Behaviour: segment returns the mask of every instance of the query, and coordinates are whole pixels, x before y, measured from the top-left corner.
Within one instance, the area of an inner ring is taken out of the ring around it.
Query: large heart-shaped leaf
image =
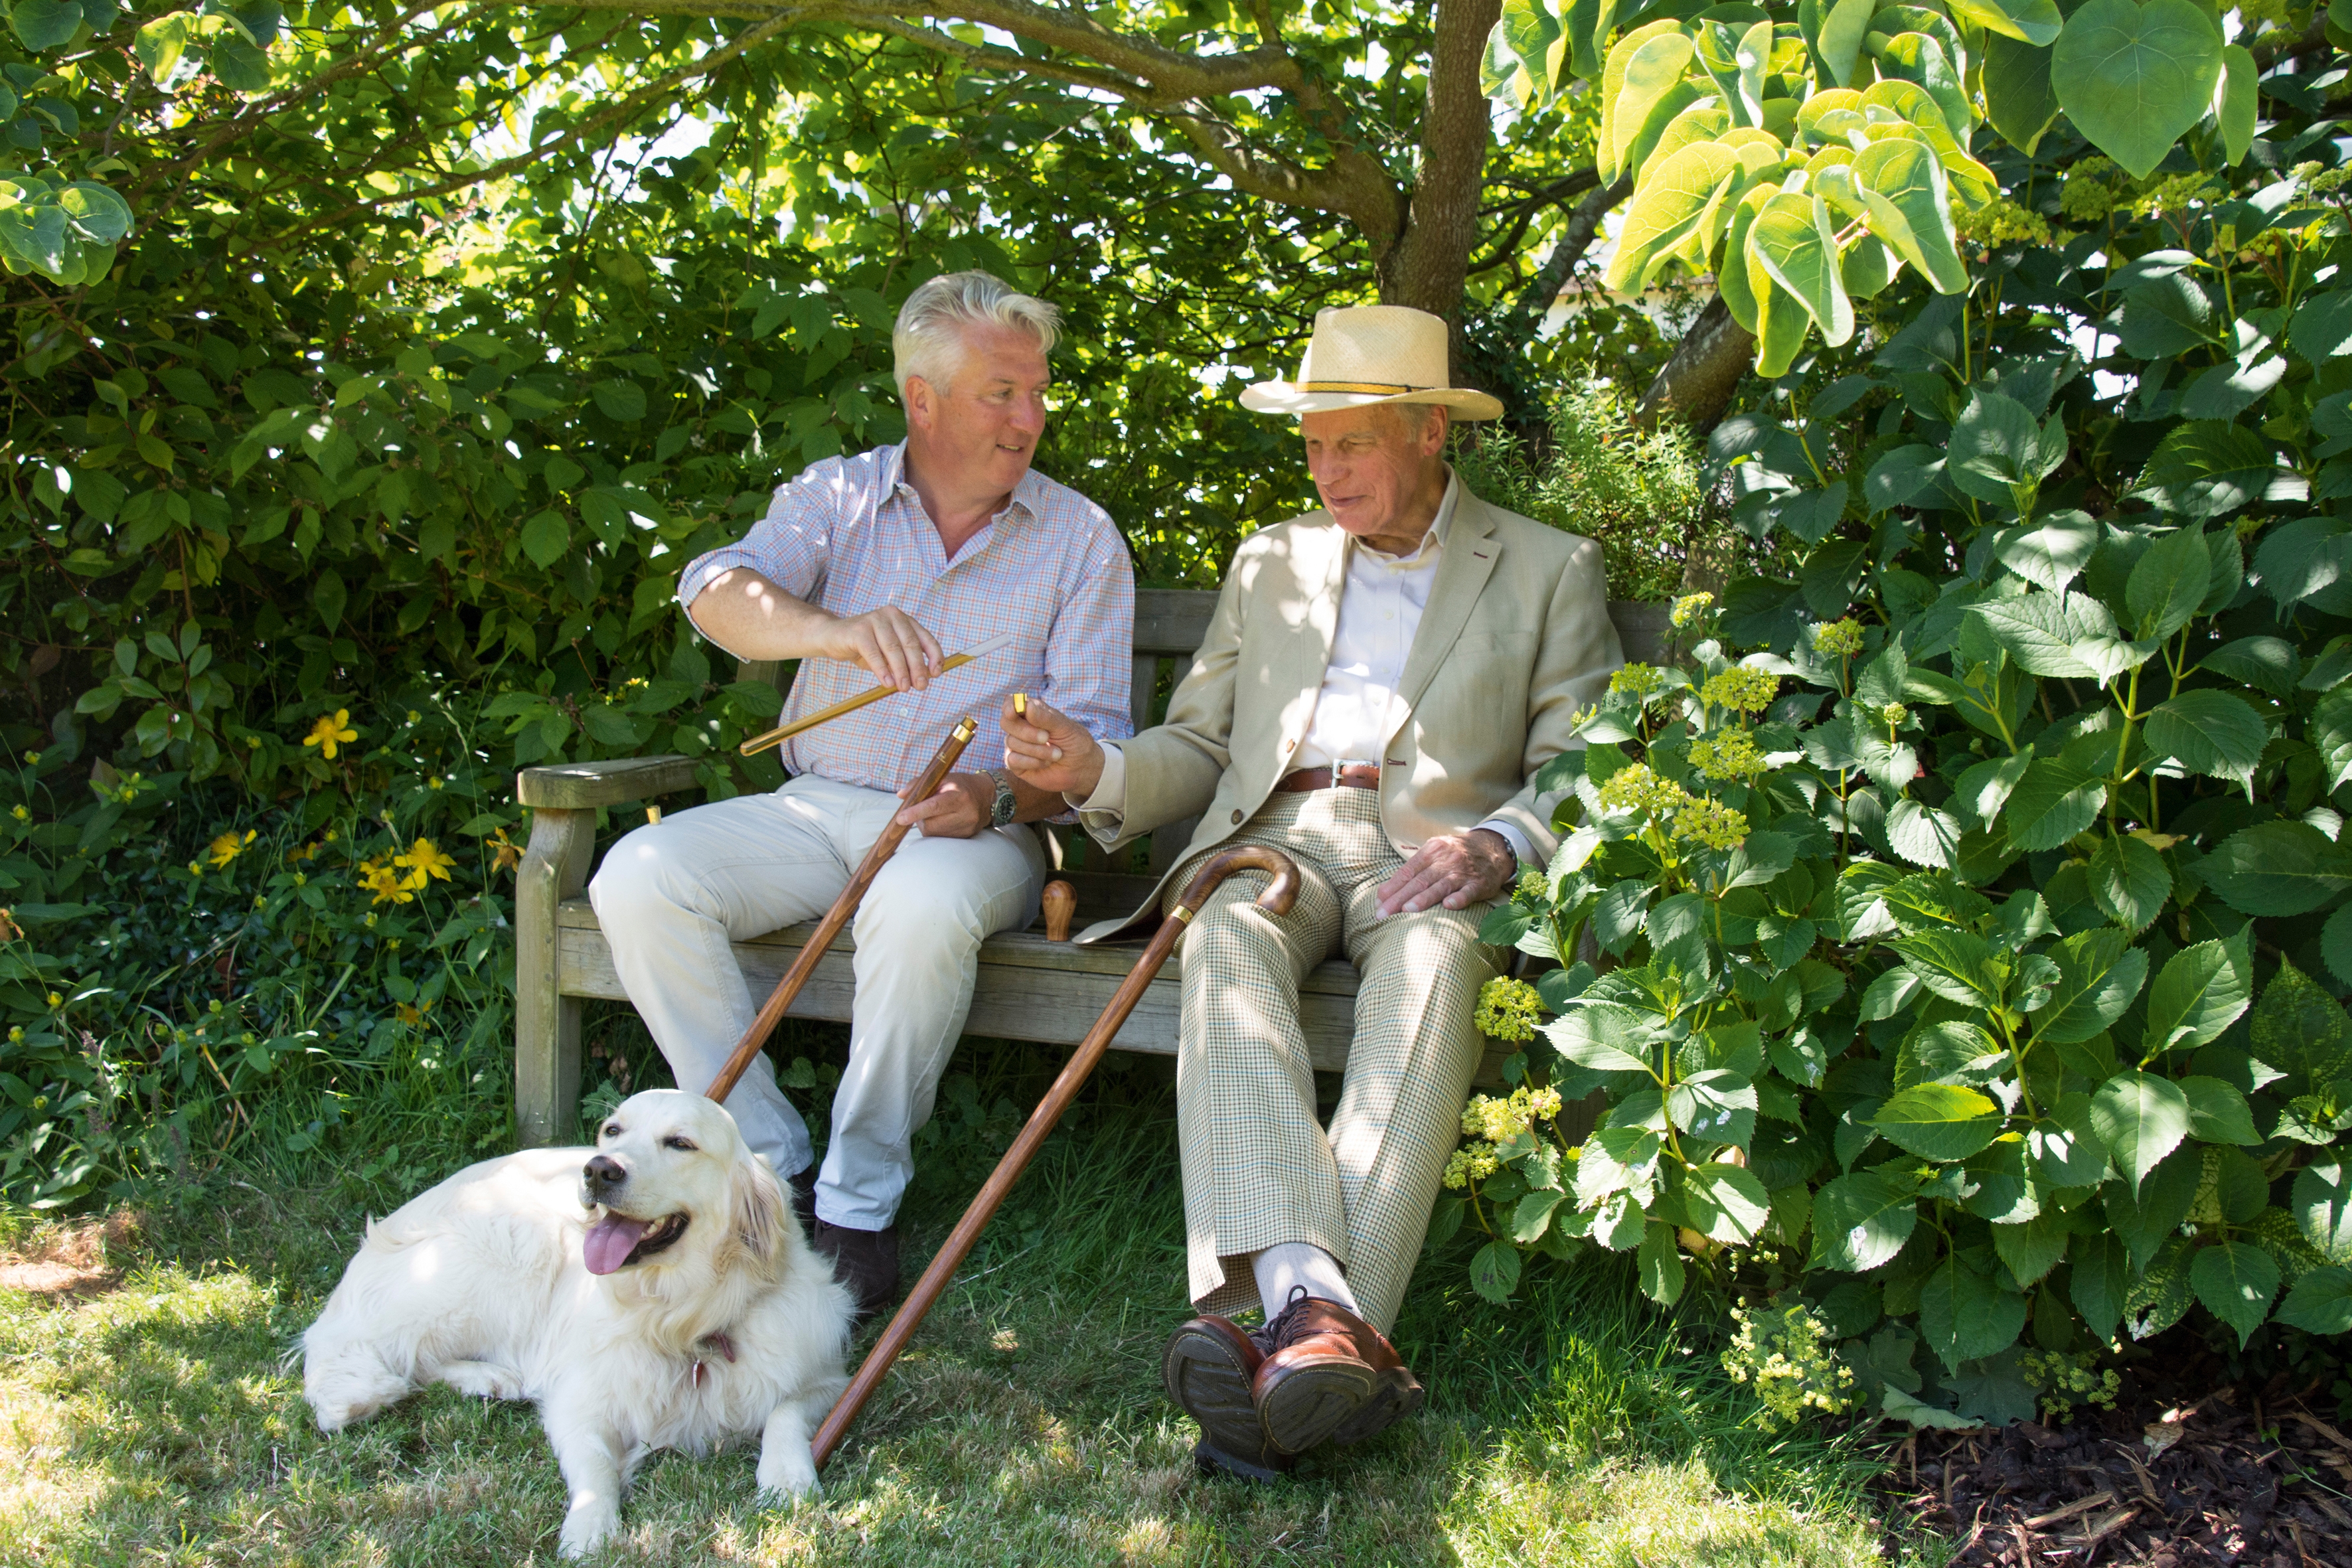
[[[1821,331],[1825,343],[1834,348],[1849,340],[1855,325],[1853,309],[1843,284],[1835,227],[1821,195],[1782,192],[1770,196],[1758,214],[1748,233],[1748,248],[1776,282],[1801,303]]]
[[[2053,47],[2051,82],[2062,106],[2079,132],[2138,181],[2147,178],[2176,143],[2210,108],[2223,68],[2223,40],[2213,20],[2191,0],[2090,0],[2070,16]]]
[[[1956,294],[1967,288],[1967,272],[1959,259],[1944,167],[1925,136],[1906,135],[1875,141],[1856,154],[1852,175],[1870,212],[1870,230],[1923,274],[1940,293]]]
[[[2039,47],[2050,46],[2059,37],[2065,20],[2056,0],[1950,0],[1951,9],[1960,20],[1975,24],[1998,38],[2004,38]],[[1990,91],[1993,74],[1989,53],[1985,84]]]
[[[1709,142],[1685,146],[1656,165],[1641,183],[1628,210],[1605,279],[1612,289],[1639,290],[1673,249],[1716,217],[1740,166],[1737,155],[1723,144]]]

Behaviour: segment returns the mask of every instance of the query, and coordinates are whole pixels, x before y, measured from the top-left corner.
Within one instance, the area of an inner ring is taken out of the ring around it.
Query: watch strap
[[[1002,827],[1012,824],[1018,811],[1018,801],[1009,775],[1003,768],[992,767],[984,770],[995,786],[991,816],[991,826]]]

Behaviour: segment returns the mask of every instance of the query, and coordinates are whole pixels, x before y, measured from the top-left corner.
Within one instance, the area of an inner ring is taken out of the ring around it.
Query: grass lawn
[[[1712,1350],[1645,1309],[1620,1268],[1535,1270],[1506,1310],[1480,1302],[1465,1286],[1466,1242],[1425,1258],[1396,1338],[1432,1391],[1420,1418],[1358,1448],[1310,1459],[1294,1479],[1263,1489],[1195,1476],[1191,1424],[1159,1394],[1158,1350],[1184,1309],[1173,1112],[1164,1063],[1129,1065],[1048,1146],[827,1472],[822,1500],[785,1511],[755,1505],[752,1452],[649,1460],[625,1508],[625,1530],[606,1562],[793,1563],[1222,1563],[1717,1564],[1941,1563],[1939,1542],[1885,1542],[1861,1489],[1873,1466],[1860,1447],[1805,1429],[1771,1439],[1745,1421],[1750,1399],[1715,1369]],[[225,1169],[180,1205],[152,1205],[89,1261],[113,1281],[70,1293],[48,1289],[74,1267],[66,1226],[1,1214],[0,1352],[0,1564],[414,1563],[445,1567],[552,1561],[564,1494],[532,1411],[432,1391],[335,1438],[315,1430],[287,1356],[354,1247],[363,1213],[394,1205],[409,1189],[343,1177],[307,1184]],[[907,1207],[909,1281],[985,1173],[986,1155],[931,1158]],[[1034,1074],[1003,1089],[1034,1095]]]

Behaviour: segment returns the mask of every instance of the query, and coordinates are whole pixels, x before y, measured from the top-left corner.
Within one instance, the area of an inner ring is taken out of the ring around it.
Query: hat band
[[[1392,395],[1433,389],[1408,384],[1328,381],[1307,381],[1296,384],[1297,390],[1308,393],[1340,393]]]

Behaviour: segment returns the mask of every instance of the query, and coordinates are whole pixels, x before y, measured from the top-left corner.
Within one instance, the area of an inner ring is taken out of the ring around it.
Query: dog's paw
[[[809,1456],[803,1453],[791,1457],[780,1463],[772,1463],[764,1455],[759,1468],[758,1480],[761,1501],[771,1507],[817,1497],[821,1492],[817,1473]]]
[[[618,1510],[606,1505],[593,1505],[574,1509],[567,1515],[559,1536],[559,1554],[568,1559],[581,1558],[596,1550],[619,1526]]]

